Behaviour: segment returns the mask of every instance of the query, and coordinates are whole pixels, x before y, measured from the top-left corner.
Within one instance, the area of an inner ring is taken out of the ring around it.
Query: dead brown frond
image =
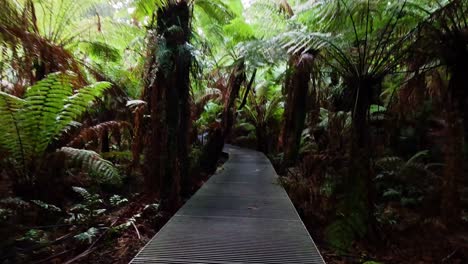
[[[18,79],[12,93],[20,97],[24,92],[24,88],[44,78],[47,74],[59,71],[71,71],[78,74],[79,79],[84,85],[84,77],[80,70],[79,64],[71,53],[60,43],[56,43],[41,34],[37,26],[36,10],[32,1],[27,1],[25,5],[21,6],[12,1],[6,0],[0,0],[0,41],[0,47],[4,48],[4,56]]]
[[[72,140],[70,142],[67,146],[72,147],[85,147],[86,144],[92,141],[97,141],[101,139],[105,133],[107,134],[109,133],[118,137],[120,137],[121,131],[125,129],[131,130],[131,126],[128,122],[124,121],[107,121],[109,122],[104,122],[91,127],[86,128],[82,129],[80,133]]]

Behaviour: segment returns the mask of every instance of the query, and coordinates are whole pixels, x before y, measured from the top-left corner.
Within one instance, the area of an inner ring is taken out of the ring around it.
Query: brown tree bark
[[[445,99],[446,105],[445,113],[445,118],[447,125],[447,132],[445,145],[443,149],[445,160],[444,176],[442,186],[441,214],[444,221],[447,226],[451,226],[459,221],[461,212],[458,185],[464,175],[464,165],[465,127],[463,118],[465,107],[466,96],[465,81],[465,77],[468,72],[468,67],[460,67],[458,68],[453,68],[451,78],[449,82],[447,96]]]
[[[350,84],[353,90],[353,99],[354,105],[352,109],[352,140],[350,156],[351,162],[349,169],[349,173],[345,186],[348,186],[350,190],[348,192],[350,196],[347,199],[349,215],[359,215],[367,226],[368,235],[372,239],[375,235],[376,226],[374,214],[374,192],[373,177],[374,175],[371,162],[371,137],[369,119],[369,109],[372,102],[373,94],[372,95],[373,87],[379,82],[371,79],[363,79],[354,84]]]
[[[453,111],[445,113],[445,118],[447,125],[447,132],[445,144],[443,151],[445,158],[445,166],[442,184],[442,190],[441,213],[444,223],[449,226],[457,223],[460,218],[460,199],[458,191],[458,181],[463,175],[463,145],[464,138],[463,121],[457,111]]]
[[[210,136],[207,143],[203,149],[201,160],[202,164],[201,165],[203,170],[211,174],[216,168],[216,163],[222,152],[225,140],[229,137],[234,123],[236,110],[235,106],[235,102],[239,95],[240,88],[246,79],[245,70],[245,64],[243,60],[240,60],[235,66],[230,75],[226,92],[223,96],[223,104],[224,106],[222,116],[221,125],[211,131]]]
[[[153,41],[158,41],[152,48],[146,80],[147,90],[145,94],[149,100],[149,107],[151,115],[151,134],[149,148],[145,156],[145,164],[147,168],[145,183],[148,192],[159,196],[162,208],[170,211],[176,209],[180,202],[181,187],[185,190],[189,188],[188,167],[189,167],[188,152],[189,120],[190,114],[189,101],[189,77],[191,62],[191,56],[186,46],[190,39],[190,17],[191,11],[186,1],[170,2],[165,8],[158,10],[157,19],[157,27]]]
[[[312,68],[312,64],[314,59],[314,54],[306,53],[300,56],[294,56],[290,59],[289,66],[290,73],[285,82],[286,102],[285,106],[281,145],[284,152],[284,157],[283,166],[286,167],[293,165],[296,161],[299,153],[300,143],[302,132],[304,128],[307,110],[307,101]]]
[[[235,102],[239,95],[240,88],[246,79],[245,70],[245,64],[242,59],[234,68],[230,76],[228,84],[228,90],[224,98],[224,106],[222,122],[223,134],[224,139],[230,136],[231,131],[234,123],[236,109],[235,106]]]

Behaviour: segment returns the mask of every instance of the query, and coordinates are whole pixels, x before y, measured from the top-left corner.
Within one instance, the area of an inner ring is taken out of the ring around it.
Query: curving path
[[[229,154],[229,160],[223,165],[222,169],[210,178],[198,191],[169,221],[137,255],[130,263],[162,263],[166,264],[199,263],[222,264],[254,263],[285,264],[290,263],[301,264],[324,263],[322,258],[284,189],[277,182],[277,175],[269,160],[262,153],[229,145],[226,145],[224,150]]]

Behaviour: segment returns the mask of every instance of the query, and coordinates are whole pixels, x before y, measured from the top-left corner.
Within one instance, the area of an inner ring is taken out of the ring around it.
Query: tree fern
[[[21,181],[25,180],[29,182],[34,181],[36,175],[47,162],[48,153],[52,153],[55,149],[50,149],[53,142],[72,126],[76,126],[76,121],[90,106],[92,102],[102,95],[104,91],[110,87],[110,83],[102,82],[93,84],[74,91],[73,86],[77,79],[75,75],[68,73],[54,73],[27,89],[24,100],[0,91],[0,132],[3,136],[0,140],[0,149],[8,158],[5,162],[13,168],[15,180]],[[91,168],[95,171],[104,175],[104,179],[114,179],[117,174],[109,169],[110,163],[106,162],[99,158],[89,159],[92,154],[88,154],[88,160],[76,164]],[[76,159],[76,155],[67,155]],[[69,151],[66,153],[77,153]]]
[[[21,128],[28,136],[27,138],[32,148],[33,153],[41,155],[55,138],[59,136],[67,126],[85,112],[90,105],[97,97],[101,96],[104,90],[109,88],[111,84],[104,82],[96,83],[85,87],[79,90],[74,94],[72,86],[73,75],[62,73],[50,74],[46,79],[40,81],[35,85],[28,89],[25,98],[26,104],[21,116]]]

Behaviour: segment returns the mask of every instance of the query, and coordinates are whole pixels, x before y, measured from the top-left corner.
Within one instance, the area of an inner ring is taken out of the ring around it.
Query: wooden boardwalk
[[[313,241],[303,224],[284,189],[277,182],[277,175],[271,164],[264,154],[254,151],[226,145],[225,150],[229,155],[229,159],[220,171],[211,177],[190,200],[186,203],[136,256],[130,263],[172,263],[176,264],[191,263],[228,264],[249,263],[280,264],[295,263],[299,264],[320,263],[324,262]]]

